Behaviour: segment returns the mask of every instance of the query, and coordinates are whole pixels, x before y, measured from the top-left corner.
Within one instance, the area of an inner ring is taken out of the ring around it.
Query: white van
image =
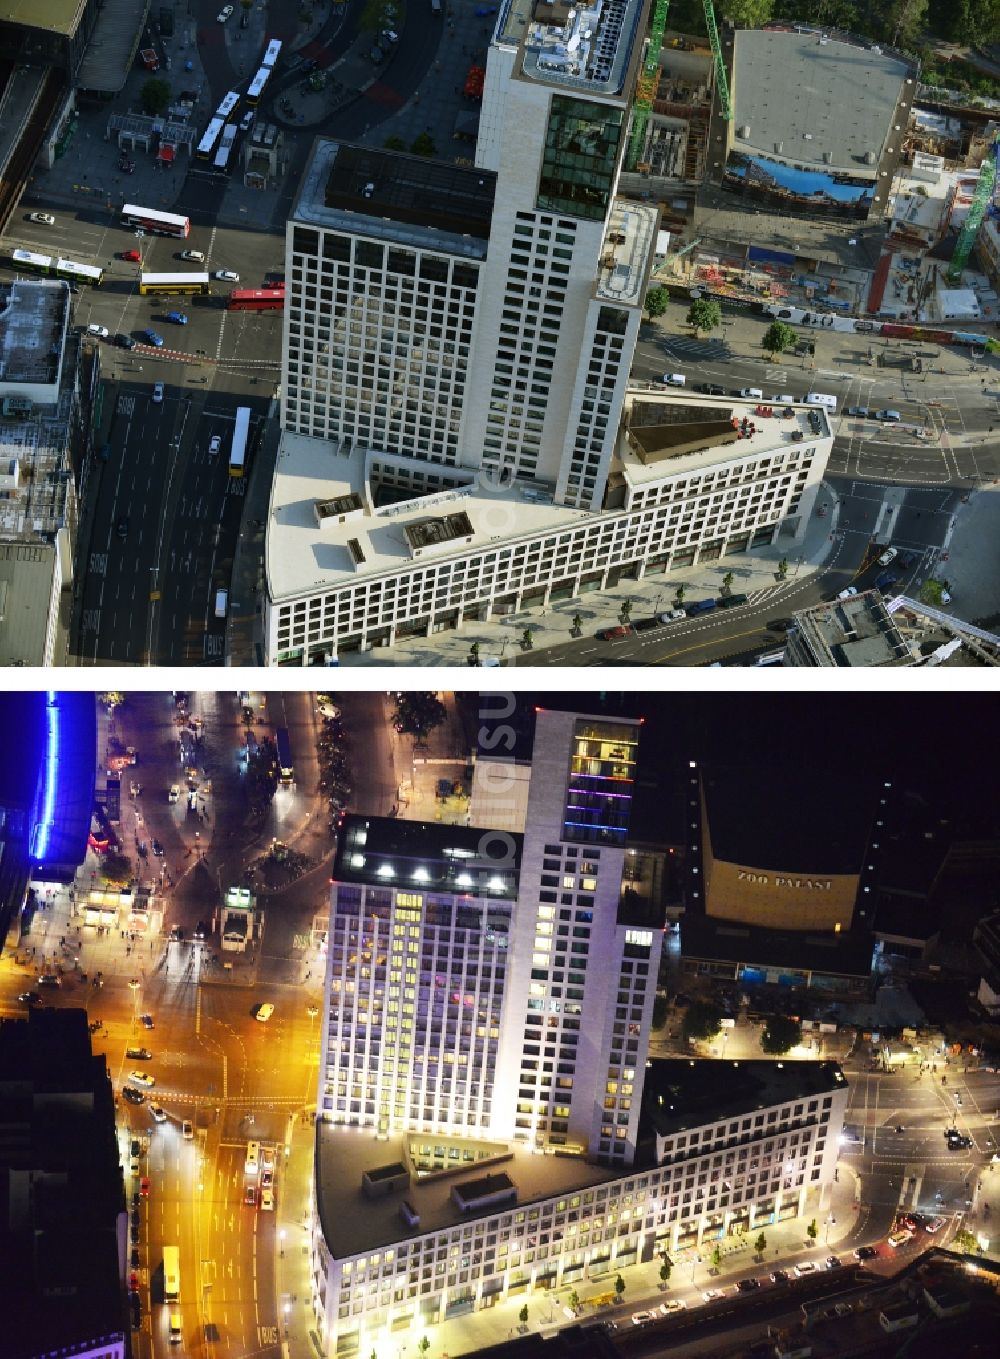
[[[226,617],[228,600],[228,590],[217,590],[215,597],[215,618],[220,619]]]
[[[750,399],[763,400],[763,390],[754,387],[748,387],[740,390],[740,396],[745,399]]]
[[[682,387],[686,385],[686,376],[681,374],[664,374],[662,378],[663,385]]]
[[[807,405],[824,407],[832,411],[836,411],[838,402],[837,397],[833,395],[816,392],[809,392],[805,398],[805,402]]]

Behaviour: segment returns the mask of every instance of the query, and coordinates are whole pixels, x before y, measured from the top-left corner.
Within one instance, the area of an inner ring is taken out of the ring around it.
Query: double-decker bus
[[[226,94],[216,111],[216,117],[228,120],[238,107],[240,100],[239,92],[231,91]]]
[[[252,107],[258,104],[272,73],[272,68],[263,65],[257,72],[247,91],[246,99],[248,104]]]
[[[276,732],[276,744],[280,782],[285,785],[289,785],[294,782],[294,770],[290,743],[287,728],[279,728]]]
[[[213,168],[219,171],[223,171],[227,169],[238,131],[238,126],[233,122],[224,127],[218,149],[213,160]]]
[[[233,310],[264,311],[269,310],[283,310],[285,303],[285,289],[243,290],[234,290],[229,294],[228,309]]]
[[[96,266],[85,265],[66,259],[56,259],[34,252],[22,249],[13,249],[11,253],[11,260],[16,267],[34,272],[65,279],[71,282],[99,286],[103,281],[103,270]]]
[[[188,217],[145,208],[135,205],[127,204],[122,207],[122,220],[124,225],[137,227],[149,232],[179,238],[186,238],[190,231],[190,221]]]
[[[139,290],[141,295],[159,294],[206,295],[210,294],[210,275],[206,272],[162,273],[144,273],[140,274],[140,285]]]
[[[236,412],[235,423],[230,455],[229,470],[230,477],[239,478],[244,477],[246,454],[249,432],[251,410],[247,407],[239,407]]]
[[[179,1300],[179,1247],[168,1245],[163,1247],[164,1283],[164,1300],[168,1302]]]
[[[201,159],[209,159],[213,155],[220,136],[226,124],[225,118],[213,117],[209,123],[196,149],[196,156]]]
[[[274,39],[269,41],[262,60],[262,65],[273,69],[281,52],[282,44],[281,40]]]

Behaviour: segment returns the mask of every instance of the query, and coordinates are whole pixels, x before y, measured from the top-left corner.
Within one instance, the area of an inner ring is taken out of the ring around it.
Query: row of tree
[[[709,298],[696,298],[688,308],[685,320],[694,330],[696,334],[708,334],[722,325],[722,309],[719,302]],[[773,355],[787,350],[797,343],[798,335],[795,329],[782,321],[776,320],[771,323],[762,340],[763,349]],[[661,317],[666,313],[669,303],[669,291],[664,285],[656,285],[648,291],[644,306],[647,316],[652,320]]]
[[[997,0],[717,0],[716,13],[739,28],[755,28],[772,21],[787,21],[838,29],[907,49],[915,49],[926,35],[957,43],[987,44],[1000,38],[1000,5]],[[673,0],[670,13],[672,27],[682,32],[705,33],[703,0]]]
[[[682,1035],[688,1039],[707,1041],[718,1035],[722,1027],[723,1013],[719,1007],[709,1001],[694,1001],[687,1007],[682,1024]],[[801,1023],[796,1019],[778,1015],[769,1017],[761,1037],[761,1050],[769,1055],[780,1055],[788,1052],[801,1041]]]

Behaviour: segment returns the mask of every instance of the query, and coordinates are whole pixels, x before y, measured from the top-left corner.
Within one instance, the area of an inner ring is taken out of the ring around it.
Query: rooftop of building
[[[516,0],[505,0],[495,31],[498,42],[510,47],[523,43],[521,71],[526,78],[555,86],[569,95],[580,94],[620,96],[630,88],[629,76],[641,55],[646,0]]]
[[[905,81],[913,72],[904,61],[881,50],[817,34],[740,28],[735,35],[732,84],[733,106],[733,149],[748,152],[758,150],[804,166],[828,166],[853,173],[873,173],[892,125],[893,116]]]
[[[89,0],[0,0],[0,20],[67,36],[74,35]]]
[[[491,1205],[463,1212],[452,1198],[451,1188],[481,1180],[487,1164],[508,1176],[516,1188],[516,1208],[576,1190],[581,1190],[619,1178],[623,1172],[593,1165],[577,1157],[535,1154],[514,1144],[492,1144],[483,1139],[461,1139],[434,1134],[398,1134],[379,1140],[370,1129],[348,1128],[317,1122],[315,1163],[317,1208],[325,1240],[333,1256],[342,1259],[393,1245],[509,1209],[514,1205]],[[409,1187],[380,1198],[367,1197],[362,1190],[363,1173],[399,1160],[411,1171]],[[420,1151],[422,1145],[458,1149],[457,1163],[468,1168],[438,1175],[417,1175]],[[399,1211],[404,1200],[419,1217],[419,1224],[409,1227]],[[461,1160],[463,1149],[474,1159]]]
[[[313,225],[476,258],[484,257],[492,219],[496,177],[491,171],[460,166],[417,155],[319,138],[312,148],[289,219],[290,225]]]
[[[411,568],[425,558],[436,560],[490,546],[501,538],[501,524],[508,525],[504,540],[512,544],[535,533],[569,527],[591,517],[588,511],[552,504],[552,493],[534,481],[500,486],[469,468],[449,468],[356,447],[342,450],[328,440],[284,432],[282,436],[272,488],[267,539],[267,571],[270,596],[276,602],[314,590],[350,584],[362,578]],[[440,474],[442,490],[408,500],[378,503],[379,463],[410,470],[417,464],[423,472]],[[463,536],[452,536],[414,551],[412,526],[464,513],[468,527]],[[335,498],[356,495],[358,508],[346,516],[328,515],[317,509]]]
[[[690,902],[681,923],[681,945],[684,959],[702,959],[750,966],[780,972],[785,968],[795,977],[802,971],[865,983],[871,976],[873,942],[869,934],[859,924],[847,931],[835,932],[786,931],[710,917],[690,909]]]
[[[859,873],[872,830],[878,787],[870,778],[860,777],[854,770],[837,768],[831,761],[794,761],[774,758],[768,767],[714,764],[702,766],[702,786],[714,858],[758,869],[811,875]]]
[[[807,445],[832,436],[828,417],[822,408],[777,405],[753,400],[731,400],[691,394],[649,383],[641,388],[634,384],[627,391],[625,406],[626,438],[620,442],[614,469],[634,488],[672,476],[703,470],[706,463],[737,463],[781,449],[791,453],[804,451]],[[755,414],[760,405],[774,412],[771,416]],[[810,414],[818,422],[815,432],[810,421]]]
[[[949,614],[943,610],[905,596],[897,596],[888,602],[887,609],[899,633],[909,647],[913,663],[949,667],[996,667],[1000,662],[1000,635]]]
[[[355,883],[505,900],[516,899],[523,836],[509,832],[382,817],[347,816],[340,831],[332,876],[337,882]]]
[[[847,1089],[847,1082],[838,1063],[829,1061],[765,1060],[649,1059],[643,1085],[642,1121],[658,1135],[667,1136],[780,1105]]]
[[[122,1344],[122,1289],[118,1250],[119,1218],[126,1206],[115,1129],[113,1092],[104,1057],[92,1054],[85,1010],[44,1010],[30,1012],[25,1019],[0,1020],[0,1120],[6,1130],[4,1164],[31,1188],[15,1200],[5,1193],[0,1238],[0,1308],[4,1317],[3,1353],[6,1359],[78,1351],[81,1339],[88,1336],[95,1351],[105,1342],[109,1351]]]
[[[905,666],[912,664],[910,652],[895,623],[879,590],[871,589],[846,599],[820,603],[796,612],[795,620],[802,641],[816,665],[847,668]]]
[[[612,204],[604,250],[595,290],[597,297],[608,302],[637,307],[644,301],[660,217],[658,209],[650,204],[644,204],[617,197]]]
[[[58,382],[63,353],[63,342],[68,327],[71,296],[68,282],[17,277],[0,287],[0,396],[13,395],[16,384],[53,385]]]

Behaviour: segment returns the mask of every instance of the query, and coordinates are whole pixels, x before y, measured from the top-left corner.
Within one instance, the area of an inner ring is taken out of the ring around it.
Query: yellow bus
[[[175,1246],[164,1246],[163,1251],[164,1281],[164,1298],[166,1302],[177,1301],[179,1297],[179,1248]]]
[[[139,290],[141,295],[161,294],[208,295],[211,291],[209,274],[205,272],[189,272],[182,273],[141,273]]]

